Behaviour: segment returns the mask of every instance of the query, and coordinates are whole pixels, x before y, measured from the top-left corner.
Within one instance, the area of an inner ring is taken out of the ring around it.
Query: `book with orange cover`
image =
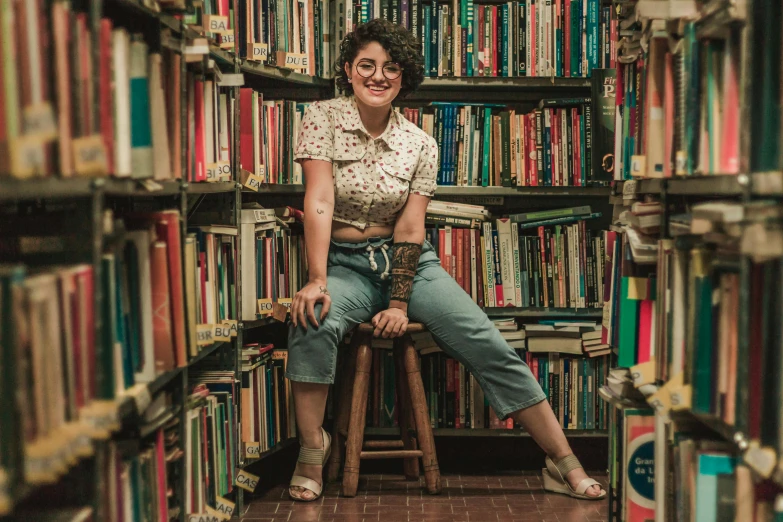
[[[154,346],[156,367],[156,374],[172,370],[175,366],[174,345],[172,331],[172,308],[169,275],[167,267],[168,259],[168,253],[167,244],[162,241],[155,241],[152,246],[150,254],[152,289],[153,325]]]

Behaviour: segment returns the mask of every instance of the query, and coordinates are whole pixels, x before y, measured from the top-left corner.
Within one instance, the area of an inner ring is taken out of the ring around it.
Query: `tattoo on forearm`
[[[412,291],[413,283],[422,249],[422,244],[402,242],[394,244],[392,259],[391,280],[391,300],[395,300],[408,303]]]
[[[320,286],[319,288],[321,294],[330,295],[326,287],[324,286]]]
[[[316,209],[316,210],[318,214],[322,214],[325,212],[321,209]]]

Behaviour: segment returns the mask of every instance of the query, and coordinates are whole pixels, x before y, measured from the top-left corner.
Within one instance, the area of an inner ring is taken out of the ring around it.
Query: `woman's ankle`
[[[298,428],[299,432],[299,442],[302,447],[310,449],[322,449],[324,442],[322,427],[317,427],[317,428],[305,430]]]

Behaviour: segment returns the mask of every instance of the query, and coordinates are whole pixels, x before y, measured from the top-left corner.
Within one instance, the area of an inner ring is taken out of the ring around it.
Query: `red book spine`
[[[499,53],[497,48],[498,36],[498,7],[493,5],[491,8],[491,24],[492,38],[491,42],[492,54],[492,76],[499,76],[500,72],[498,66]]]
[[[476,258],[477,260],[476,266],[477,294],[477,303],[479,307],[485,307],[484,283],[485,276],[484,263],[484,253],[481,247],[481,234],[480,230],[471,230],[475,237]]]
[[[205,149],[205,116],[204,111],[205,107],[204,100],[204,91],[203,82],[196,80],[194,84],[195,128],[195,166],[194,181],[199,182],[206,180]]]
[[[457,228],[452,228],[453,242],[452,244],[455,251],[455,278],[459,286],[464,290],[465,286],[464,273],[463,269],[464,259],[463,251],[464,245],[462,230]]]
[[[184,300],[181,254],[180,227],[179,213],[174,211],[156,214],[158,221],[157,231],[159,239],[166,242],[169,276],[170,300],[173,338],[175,350],[177,366],[184,366],[188,363],[186,359],[185,336]]]
[[[252,100],[252,88],[240,88],[240,139],[239,148],[240,168],[252,173],[254,172],[253,157],[253,149]]]
[[[472,278],[471,255],[471,245],[470,236],[471,232],[470,229],[460,229],[463,242],[463,262],[462,267],[463,273],[464,287],[468,295],[472,295]]]

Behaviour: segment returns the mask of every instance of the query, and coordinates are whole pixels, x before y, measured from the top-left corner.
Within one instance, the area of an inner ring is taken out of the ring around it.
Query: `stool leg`
[[[418,442],[423,455],[422,458],[426,484],[430,494],[440,494],[441,490],[440,474],[432,431],[429,421],[425,394],[420,372],[418,355],[415,350],[411,338],[407,335],[402,339],[404,354],[404,363],[408,379],[409,389],[418,438]]]
[[[403,442],[405,450],[417,450],[417,445],[416,440],[411,434],[411,430],[415,430],[415,421],[414,421],[408,381],[404,363],[404,350],[399,339],[394,341],[394,356],[396,373],[397,399],[401,438]],[[418,458],[404,459],[404,471],[405,477],[409,480],[418,480],[419,474],[419,463]]]
[[[355,335],[351,341],[351,345],[343,357],[340,374],[338,378],[335,396],[336,400],[336,414],[332,430],[332,448],[327,470],[327,481],[332,482],[337,481],[343,462],[345,450],[345,436],[342,434],[347,432],[350,415],[350,407],[355,373],[356,351],[357,340]]]
[[[369,383],[372,360],[370,345],[371,334],[363,334],[357,349],[355,379],[353,386],[350,413],[350,417],[343,474],[343,495],[347,497],[354,497],[357,493],[360,464],[360,455],[363,443],[366,418],[367,399],[369,390]]]

